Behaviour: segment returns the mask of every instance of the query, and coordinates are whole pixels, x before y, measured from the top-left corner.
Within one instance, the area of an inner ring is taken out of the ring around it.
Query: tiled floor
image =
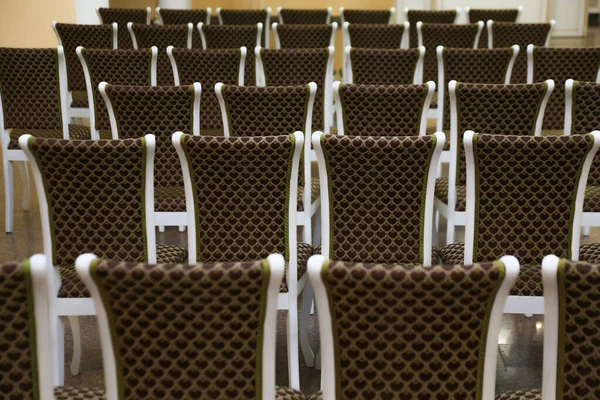
[[[528,318],[521,315],[505,315],[503,321],[498,343],[501,357],[498,357],[497,388],[498,393],[509,390],[541,387],[543,331],[543,317],[539,316]],[[43,250],[40,225],[39,212],[35,190],[32,183],[31,207],[29,211],[23,211],[20,206],[22,199],[22,184],[16,168],[15,170],[16,199],[15,197],[16,210],[14,230],[12,234],[0,233],[0,262],[6,262],[25,258]],[[81,321],[82,335],[84,340],[81,372],[79,376],[71,376],[67,369],[66,376],[66,384],[82,386],[103,387],[102,361],[96,321],[94,317],[82,317]],[[279,317],[277,348],[277,385],[288,385],[287,372],[285,329],[285,314],[281,313]],[[551,44],[556,47],[589,46],[600,45],[600,29],[593,28],[585,39],[554,39]],[[319,389],[320,372],[312,368],[306,368],[301,356],[301,383],[303,391],[309,395]],[[185,245],[185,233],[179,233],[175,227],[162,234],[157,234],[157,243]],[[318,334],[316,316],[312,316],[310,323],[310,338],[314,348],[318,347]],[[0,228],[4,230],[4,188],[0,184]],[[70,360],[72,342],[68,322],[65,320],[67,360]],[[592,235],[585,241],[600,241],[600,229],[592,229]],[[442,244],[445,236],[441,234],[439,239]],[[439,231],[445,232],[443,225]]]

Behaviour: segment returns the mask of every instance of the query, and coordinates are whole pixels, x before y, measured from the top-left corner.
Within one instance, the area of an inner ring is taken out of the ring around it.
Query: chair
[[[69,118],[88,118],[90,113],[87,97],[73,97],[74,92],[86,93],[86,83],[84,73],[76,53],[76,48],[80,46],[91,48],[117,49],[117,24],[105,25],[65,24],[54,21],[52,26],[57,38],[59,44],[65,51],[65,55],[67,71],[69,96]]]
[[[356,85],[333,82],[333,92],[336,106],[337,126],[337,135],[362,136],[424,136],[426,132],[428,110],[435,90],[435,82],[418,85]]]
[[[108,24],[117,23],[119,28],[118,33],[118,38],[119,48],[124,49],[134,49],[131,37],[126,28],[129,22],[140,24],[150,25],[150,20],[151,8],[147,7],[144,9],[134,9],[112,8],[96,8],[100,24]]]
[[[153,172],[155,141],[153,134],[137,140],[79,140],[65,141],[58,139],[35,138],[29,135],[19,137],[19,144],[31,163],[39,201],[45,255],[51,262],[62,283],[55,286],[51,294],[52,299],[57,297],[57,316],[68,316],[73,333],[74,349],[71,371],[74,375],[78,375],[81,355],[81,339],[79,333],[78,315],[95,315],[95,310],[85,286],[78,278],[74,268],[75,258],[82,252],[93,252],[113,260],[128,260],[152,263],[161,262],[184,262],[187,258],[187,250],[175,246],[155,245],[153,202],[154,195]],[[57,331],[59,385],[64,381],[64,350],[62,321],[55,317],[51,322],[53,331]]]
[[[199,33],[195,28],[197,24],[202,22],[209,26],[210,22],[212,9],[210,7],[203,9],[168,9],[157,7],[156,12],[157,19],[161,25],[186,25],[191,22],[194,28],[192,35],[192,48],[202,48],[202,42]]]
[[[303,146],[303,135],[299,132],[289,135],[234,138],[191,136],[176,132],[172,139],[179,155],[184,177],[188,215],[188,247],[190,255],[190,263],[223,260],[239,261],[260,259],[275,252],[283,253],[287,264],[285,279],[281,284],[277,301],[277,309],[287,311],[287,340],[289,381],[292,388],[299,389],[297,297],[307,283],[306,263],[313,251],[310,245],[297,242],[296,230],[298,168]]]
[[[335,22],[331,24],[309,25],[297,25],[272,23],[272,29],[275,37],[276,49],[313,48],[323,48],[335,45],[335,37],[338,26]]]
[[[323,9],[295,9],[278,7],[277,10],[280,24],[307,25],[314,25],[331,24],[331,19],[332,7],[328,7]]]
[[[30,198],[29,177],[26,163],[27,159],[17,143],[20,135],[29,134],[39,137],[69,139],[90,139],[90,128],[79,125],[69,125],[68,120],[67,86],[66,67],[64,50],[61,46],[57,48],[36,49],[0,48],[0,80],[1,84],[0,103],[0,142],[2,146],[2,153],[5,205],[5,231],[10,234],[13,230],[14,208],[13,164],[17,161],[23,183],[23,209],[28,211]]]
[[[113,138],[126,139],[138,139],[149,133],[155,134],[157,144],[154,165],[154,221],[160,232],[164,232],[166,226],[179,226],[179,231],[184,231],[187,223],[184,186],[178,157],[170,139],[173,132],[180,131],[200,135],[200,109],[201,85],[197,82],[189,86],[130,86],[112,85],[104,82],[99,85],[99,91],[107,105]]]
[[[259,45],[264,47],[269,48],[270,33],[269,32],[271,13],[271,8],[262,9],[258,10],[254,9],[223,9],[219,7],[217,10],[217,14],[220,25],[255,25],[259,23],[262,23],[264,27],[264,37]]]
[[[289,49],[277,50],[256,48],[257,70],[261,74],[260,81],[257,77],[257,83],[263,82],[265,86],[288,86],[305,85],[314,81],[317,85],[317,94],[315,100],[312,118],[312,131],[324,130],[328,133],[332,125],[333,111],[332,89],[334,52],[334,47],[330,46],[329,48],[317,49]]]
[[[551,48],[529,45],[527,49],[528,69],[528,83],[537,82],[547,79],[553,79],[556,83],[555,91],[549,100],[544,119],[542,135],[564,135],[565,123],[565,82],[569,79],[587,82],[600,82],[600,49],[594,48]],[[590,133],[595,128],[585,132]]]
[[[223,129],[221,111],[214,89],[214,85],[220,82],[227,84],[243,86],[245,81],[246,48],[230,49],[190,50],[168,47],[167,51],[172,65],[175,85],[191,85],[195,82],[201,82],[202,88],[200,115],[200,135],[223,136]]]
[[[497,9],[478,9],[467,7],[465,9],[465,14],[467,19],[467,23],[492,20],[500,22],[511,22],[513,23],[518,22],[523,10],[523,6],[519,6],[515,8]],[[478,48],[488,48],[488,38],[487,31],[485,28],[481,33]]]
[[[157,66],[158,51],[156,47],[150,49],[134,50],[123,50],[87,49],[79,46],[76,51],[84,71],[86,82],[88,102],[90,107],[90,123],[93,139],[118,139],[112,136],[108,109],[101,96],[98,87],[101,82],[106,82],[117,85],[146,86],[156,86]]]
[[[339,13],[342,25],[346,22],[357,24],[380,24],[384,25],[389,24],[394,24],[395,20],[395,13],[396,9],[393,7],[389,9],[375,10],[377,9],[347,9],[341,6]]]
[[[359,398],[369,399],[416,398],[465,398],[494,400],[498,338],[502,317],[502,311],[507,295],[519,272],[519,263],[513,256],[505,256],[498,261],[465,266],[451,265],[427,267],[397,263],[380,263],[331,261],[322,256],[313,256],[309,261],[308,273],[314,289],[318,311],[323,362],[322,369],[322,392],[310,399]]]
[[[244,75],[245,84],[255,84],[256,78],[256,61],[254,52],[251,50],[260,45],[263,27],[262,22],[255,25],[210,25],[198,24],[198,28],[202,41],[202,49],[237,49],[244,47],[250,50],[246,56]]]
[[[450,163],[448,178],[440,178],[436,179],[435,202],[435,210],[447,220],[446,244],[454,243],[455,226],[465,226],[467,222],[466,206],[467,192],[467,172],[462,144],[464,131],[471,130],[488,134],[523,136],[539,136],[545,108],[554,86],[553,80],[530,85],[480,84],[458,83],[452,80],[449,85],[451,116]]]
[[[544,314],[542,278],[540,264],[545,255],[555,253],[573,260],[579,259],[580,223],[586,184],[590,166],[600,144],[600,132],[596,131],[591,134],[561,137],[481,135],[466,131],[464,140],[467,162],[467,225],[465,231],[465,242],[450,244],[440,249],[439,254],[446,263],[462,260],[466,263],[479,262],[495,259],[499,253],[510,252],[521,262],[521,273],[510,293],[504,313]]]
[[[356,48],[346,47],[345,52],[347,63],[347,71],[344,75],[345,83],[350,84],[381,85],[401,85],[418,84],[422,83],[422,79],[423,59],[426,51],[424,47],[413,49],[378,49]]]
[[[551,33],[557,21],[552,20],[548,23],[522,23],[496,22],[490,19],[487,23],[488,43],[488,48],[507,47],[518,45],[523,49],[530,45],[548,47],[550,43]],[[517,58],[514,66],[511,81],[513,83],[527,83],[527,57],[524,51]]]
[[[409,36],[409,48],[415,48],[419,46],[418,41],[417,24],[418,22],[438,24],[456,24],[460,16],[461,10],[459,7],[454,10],[419,10],[404,8],[405,20],[409,22],[411,26]]]
[[[148,25],[128,24],[127,27],[131,35],[134,45],[134,49],[140,49],[156,47],[158,52],[156,71],[157,77],[157,84],[160,86],[173,86],[174,83],[171,65],[166,52],[168,46],[191,49],[192,47],[192,39],[193,25],[189,23],[186,25]]]

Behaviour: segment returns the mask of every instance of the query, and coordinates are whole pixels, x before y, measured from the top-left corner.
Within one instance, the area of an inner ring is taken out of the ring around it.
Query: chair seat
[[[600,243],[590,243],[581,246],[579,250],[579,260],[582,261],[591,263],[595,264],[600,263]]]
[[[185,192],[184,187],[156,187],[155,185],[154,192],[155,212],[186,212]]]
[[[583,208],[583,212],[600,212],[600,186],[592,186],[588,185],[586,188],[585,197]]]
[[[84,298],[91,297],[85,285],[80,279],[75,269],[72,265],[59,267],[62,284],[58,297],[61,298]],[[157,245],[157,263],[186,263],[188,258],[188,253],[186,248],[171,245]]]
[[[435,197],[442,201],[444,204],[448,204],[448,199],[449,181],[447,177],[436,178],[435,189]],[[456,198],[455,211],[466,211],[466,185],[456,185]]]
[[[305,397],[305,400],[321,400],[323,397],[323,395],[321,391],[318,392],[313,394]]]
[[[61,129],[14,129],[10,131],[10,138],[8,148],[11,149],[20,149],[18,142],[19,137],[26,134],[29,134],[35,137],[49,139],[63,139],[63,133]],[[91,132],[90,127],[81,125],[69,124],[69,138],[76,140],[91,140]]]
[[[72,102],[71,103],[71,108],[89,108],[89,105],[87,97],[84,97],[80,98],[74,98]]]
[[[433,246],[432,251],[432,265],[436,265],[440,263],[439,249]],[[319,246],[315,248],[314,247],[313,255],[318,255],[322,254],[322,248],[323,247]]]
[[[55,400],[104,400],[105,396],[104,391],[100,389],[89,388],[79,387],[61,386],[54,389]]]
[[[317,178],[311,178],[311,204],[315,202],[320,196],[320,192],[319,179]],[[297,204],[297,211],[304,211],[304,207],[302,199],[304,191],[304,186],[298,186]]]
[[[290,388],[284,387],[276,387],[276,394],[275,399],[278,400],[305,400],[306,398],[302,392]]]
[[[519,399],[528,400],[541,400],[542,398],[540,390],[536,389],[532,389],[530,390],[521,390],[506,392],[500,395],[495,398],[497,400],[521,400]]]
[[[314,254],[315,254],[314,249],[311,245],[305,243],[297,242],[297,278],[300,279],[307,270],[307,263],[309,258]],[[286,281],[286,277],[284,276],[281,283],[280,288],[280,293],[287,293],[288,289]]]
[[[99,132],[99,136],[100,140],[112,140],[112,132],[109,130],[100,130]]]
[[[562,129],[558,129],[554,130],[542,130],[541,133],[542,136],[552,136],[556,137],[563,136],[564,134],[564,130]]]

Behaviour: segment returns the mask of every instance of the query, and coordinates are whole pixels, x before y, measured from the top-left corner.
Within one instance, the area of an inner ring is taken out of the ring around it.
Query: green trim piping
[[[294,165],[294,158],[296,143],[294,133],[289,135],[291,142],[291,149],[289,157],[288,165],[288,169],[286,179],[286,192],[285,196],[284,219],[285,245],[285,249],[284,256],[285,260],[289,261],[290,257],[289,222],[289,205],[291,200],[290,195],[292,176],[292,169]],[[296,208],[296,200],[295,199],[294,205]],[[296,263],[297,261],[297,255],[296,257]],[[297,181],[295,184],[297,185]]]
[[[556,395],[556,399],[563,399],[564,395],[564,390],[565,374],[564,370],[565,366],[565,350],[566,328],[566,299],[565,276],[565,269],[566,259],[563,258],[559,260],[557,271],[558,305],[558,343],[557,356]]]
[[[424,262],[424,253],[425,249],[424,244],[425,232],[424,234],[425,224],[425,214],[427,210],[426,204],[426,200],[428,188],[428,178],[431,161],[437,142],[437,137],[434,135],[429,135],[431,138],[431,143],[429,147],[429,154],[427,159],[426,166],[424,173],[424,177],[421,198],[420,224],[419,243],[419,262],[422,263]]]
[[[141,196],[142,222],[142,226],[144,249],[144,261],[148,263],[148,247],[149,249],[147,233],[146,217],[146,193],[145,195],[146,183],[147,153],[148,155],[147,145],[145,137],[140,138],[142,146],[142,175]],[[155,148],[155,154],[156,152],[156,146]],[[151,228],[154,229],[154,227]]]
[[[546,95],[548,91],[548,85],[545,81],[541,83],[544,85],[544,90],[540,100],[538,103],[536,110],[536,115],[539,115],[542,104]],[[533,135],[534,137],[536,128],[537,122],[537,117],[536,119],[536,123],[534,123],[531,134],[532,137]],[[550,100],[548,97],[548,101]]]
[[[195,172],[192,166],[191,159],[187,150],[186,145],[190,137],[188,134],[181,135],[180,143],[188,164],[188,169],[190,176],[192,192],[193,193],[195,218],[196,240],[196,254],[197,262],[202,261],[200,249],[201,249],[201,233],[199,221],[199,217],[200,213],[198,201],[197,188],[195,183],[196,181]]]
[[[420,132],[422,125],[422,119],[425,102],[427,97],[429,93],[429,86],[426,84],[420,84],[426,88],[426,90],[423,97],[422,98],[420,106],[419,111],[418,117],[416,125],[417,129],[414,133],[415,136],[420,136]],[[432,97],[435,93],[435,89],[432,95]],[[427,125],[427,121],[425,121],[425,125]]]
[[[575,101],[576,95],[576,90],[579,86],[579,81],[574,80],[573,84],[572,93],[572,101],[571,122],[571,135],[573,135],[575,130],[575,119],[577,107],[577,102]]]
[[[221,92],[225,106],[226,117],[228,122],[230,134],[230,137],[237,137],[237,136],[234,131],[231,118],[231,114],[228,101],[226,97],[226,94],[228,85],[223,84]]]
[[[478,135],[476,132],[473,136],[473,151],[475,174],[475,205],[474,216],[473,249],[473,259],[475,260],[479,259],[477,255],[478,253],[479,214],[480,204],[480,188],[479,179],[480,175],[479,168],[479,161],[477,149]]]
[[[35,303],[34,298],[35,294],[33,286],[29,259],[22,261],[20,268],[24,278],[24,282],[27,296],[27,305],[29,333],[30,356],[31,360],[30,364],[32,383],[32,395],[34,400],[40,399],[40,388],[38,371],[37,348],[37,330],[35,314]],[[44,332],[40,332],[40,334],[47,334]]]
[[[323,153],[327,176],[327,181],[329,200],[329,204],[327,205],[329,208],[329,240],[330,238],[329,258],[335,259],[334,252],[334,229],[333,220],[334,214],[333,199],[331,169],[329,160],[329,156],[325,146],[326,134],[323,133],[320,138],[321,147]],[[325,205],[321,204],[321,208]]]
[[[195,120],[194,113],[194,108],[196,96],[194,84],[193,86],[193,82],[190,86],[189,84],[191,91],[191,95],[190,120],[190,132],[193,136],[194,132],[194,124]]]
[[[464,137],[464,131],[462,131],[461,123],[460,100],[460,91],[459,89],[462,84],[458,81],[455,88],[457,123],[457,142],[454,147],[456,154],[456,162],[457,164],[455,174],[455,181],[457,185],[461,183],[460,180],[460,174],[463,163],[462,154],[464,157],[464,146],[462,145]],[[449,89],[447,98],[449,102]],[[450,116],[452,112],[450,109]]]
[[[264,328],[266,317],[266,311],[269,294],[268,292],[270,277],[270,265],[268,259],[262,260],[263,272],[263,280],[261,292],[261,297],[259,315],[259,324],[257,342],[256,378],[256,400],[263,400],[262,370],[264,361],[262,357],[263,356],[264,338]]]
[[[59,112],[58,116],[60,123],[60,129],[62,130],[64,127],[64,122],[62,118],[62,98],[60,82],[60,69],[59,64],[58,49],[56,49],[54,53],[55,57],[56,79],[58,99],[58,112]],[[67,78],[67,82],[66,84],[68,89],[68,75],[64,78]],[[65,61],[65,68],[66,66],[66,55],[64,55]],[[69,107],[68,103],[66,107]]]

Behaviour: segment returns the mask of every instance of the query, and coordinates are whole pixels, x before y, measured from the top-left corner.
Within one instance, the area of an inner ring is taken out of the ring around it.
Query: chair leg
[[[21,177],[21,181],[23,185],[23,200],[22,204],[23,210],[29,210],[30,202],[30,182],[29,173],[28,169],[27,162],[18,162],[18,166]]]
[[[289,303],[290,309],[288,310],[287,327],[287,339],[288,361],[289,385],[292,389],[300,390],[299,367],[299,362],[298,325],[297,298],[292,298]]]
[[[314,354],[308,339],[308,328],[309,317],[313,301],[313,290],[310,282],[307,282],[303,292],[303,295],[300,318],[300,344],[306,365],[309,367],[313,367],[314,363]]]
[[[315,222],[313,228],[312,226],[313,233],[312,231],[313,239],[313,247],[317,247],[321,245],[321,213],[319,208],[315,214]]]
[[[68,317],[71,329],[73,340],[73,353],[70,368],[72,375],[79,375],[80,371],[81,353],[82,347],[80,329],[79,320],[78,316],[70,316]]]
[[[179,232],[185,232],[186,228],[186,226],[184,225],[180,225],[179,228]]]
[[[55,360],[57,369],[57,377],[56,375],[57,382],[55,382],[57,386],[64,386],[64,374],[65,366],[64,359],[65,361],[64,340],[64,327],[63,322],[60,317],[57,317],[57,333],[56,342],[57,359]]]
[[[14,192],[13,171],[13,167],[12,162],[6,159],[6,154],[4,154],[3,165],[4,178],[5,200],[5,229],[6,233],[10,233],[13,231],[14,211]]]
[[[454,213],[449,210],[448,212],[447,223],[447,225],[446,244],[449,244],[454,242],[455,227],[454,222]]]
[[[163,225],[159,225],[158,228],[159,232],[164,233],[165,231],[165,226]]]
[[[583,236],[590,236],[591,232],[591,227],[589,226],[585,226],[582,228],[583,232]]]

